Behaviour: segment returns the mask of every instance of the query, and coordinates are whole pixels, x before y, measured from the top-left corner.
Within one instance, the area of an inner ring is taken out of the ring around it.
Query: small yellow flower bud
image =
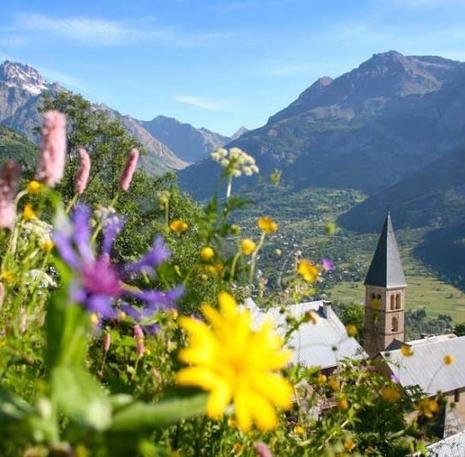
[[[450,365],[454,363],[455,359],[453,355],[448,354],[444,356],[443,361],[445,365]]]
[[[214,249],[209,246],[206,246],[202,248],[200,252],[200,256],[203,261],[210,261],[215,255],[215,253]]]
[[[406,357],[409,357],[413,355],[414,353],[410,346],[404,344],[401,348],[401,354]]]
[[[304,434],[304,429],[301,425],[297,424],[298,425],[295,425],[293,430],[295,434],[300,435],[300,436]]]
[[[340,410],[347,410],[349,407],[349,402],[344,398],[337,400],[337,408]]]
[[[54,248],[54,244],[52,240],[49,239],[43,242],[41,247],[44,252],[49,253]]]
[[[5,281],[8,285],[12,285],[15,281],[16,279],[16,275],[12,272],[8,270],[3,270],[0,275],[0,279]]]
[[[90,316],[90,320],[93,325],[98,325],[99,321],[99,318],[97,314],[96,313],[92,313]]]
[[[241,240],[240,244],[242,253],[247,256],[250,255],[256,250],[257,246],[255,242],[251,239],[248,238]]]
[[[401,398],[401,395],[398,388],[388,386],[382,389],[381,393],[384,399],[385,400],[389,402],[395,402]]]
[[[334,235],[336,231],[337,227],[335,226],[337,225],[332,222],[326,224],[325,229],[326,234],[330,235]]]
[[[353,438],[348,438],[344,441],[344,445],[343,443],[345,449],[350,452],[356,447],[356,445],[352,439]]]
[[[358,331],[356,325],[352,324],[347,324],[346,327],[347,334],[351,337],[355,337],[357,335]]]
[[[38,218],[37,217],[37,215],[34,210],[31,204],[29,203],[27,203],[24,208],[23,211],[23,219],[27,221]]]
[[[335,390],[335,392],[340,390],[340,384],[338,380],[333,376],[331,377],[330,377],[328,381],[329,385],[334,392]]]
[[[317,383],[320,385],[325,384],[327,380],[327,376],[325,375],[326,374],[320,373],[317,378]]]
[[[181,220],[177,219],[173,221],[172,221],[170,225],[170,228],[173,232],[181,234],[182,233],[186,232],[188,228],[189,227],[187,223]]]
[[[278,248],[279,249],[275,249],[275,255],[279,257],[282,255],[282,250]]]
[[[37,195],[41,192],[43,187],[42,183],[39,182],[35,180],[33,180],[29,182],[26,187],[26,191],[31,195]]]

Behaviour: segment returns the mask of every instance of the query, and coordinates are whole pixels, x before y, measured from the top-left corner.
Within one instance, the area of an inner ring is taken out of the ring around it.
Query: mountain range
[[[454,149],[464,144],[465,117],[461,115],[465,106],[465,91],[462,84],[465,66],[459,62],[439,57],[425,56],[406,56],[394,51],[375,55],[357,68],[335,79],[324,77],[317,80],[286,108],[270,117],[263,127],[249,131],[227,145],[240,147],[255,157],[262,173],[270,173],[275,167],[283,170],[283,179],[297,189],[313,186],[357,189],[370,194],[390,186]],[[209,194],[214,187],[200,189],[196,182],[205,183],[212,174],[218,175],[217,166],[210,160],[205,160],[180,172],[181,183],[199,198]]]
[[[175,119],[157,115],[152,121],[142,121],[128,115],[123,115],[116,110],[102,104],[95,104],[96,108],[106,111],[113,117],[119,119],[129,133],[142,143],[147,151],[146,163],[150,172],[157,174],[170,170],[179,170],[198,160],[205,158],[212,151],[230,141],[232,139],[203,128],[196,128],[189,124],[180,122]],[[38,111],[42,95],[46,92],[57,93],[65,89],[58,83],[50,83],[34,68],[28,65],[9,61],[5,61],[0,66],[0,124],[4,125],[25,135],[29,140],[37,142],[37,137],[34,130],[40,123],[40,116]]]

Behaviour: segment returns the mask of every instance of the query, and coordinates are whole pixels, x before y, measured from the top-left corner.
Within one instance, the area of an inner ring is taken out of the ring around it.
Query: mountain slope
[[[0,163],[7,159],[13,159],[22,165],[23,170],[35,170],[35,163],[37,155],[37,147],[20,134],[4,126],[0,126]]]
[[[228,145],[240,147],[255,157],[262,173],[269,173],[275,168],[283,169],[283,179],[298,189],[310,186],[357,189],[370,194],[390,185],[464,143],[465,119],[456,113],[465,109],[465,91],[459,83],[464,82],[461,63],[438,57],[403,56],[395,51],[376,55],[353,70],[335,79],[322,78],[301,94],[299,98],[285,109],[270,118],[265,126],[248,132]],[[200,198],[198,182],[206,183],[219,174],[212,161],[204,161],[180,172],[181,184]]]
[[[38,138],[34,130],[41,122],[39,110],[42,94],[46,92],[57,92],[64,89],[56,83],[52,84],[46,81],[37,70],[29,66],[9,61],[5,61],[0,67],[0,123],[22,133],[30,140],[37,142]],[[149,172],[157,174],[170,170],[177,170],[186,167],[187,163],[180,159],[166,146],[144,129],[140,122],[128,116],[123,116],[116,111],[103,105],[96,105],[96,109],[103,109],[121,120],[126,129],[147,149],[147,155],[144,160]]]
[[[398,228],[410,228],[452,226],[465,220],[465,146],[444,156],[416,172],[408,176],[392,186],[373,195],[340,217],[339,221],[345,227],[356,232],[373,232],[377,230],[388,208],[391,212]]]
[[[150,121],[141,121],[142,126],[155,137],[168,146],[178,157],[187,162],[193,163],[208,157],[209,154],[218,148],[229,142],[230,138],[221,135],[204,128],[198,129],[187,123],[182,123],[173,118],[162,116],[158,116]]]

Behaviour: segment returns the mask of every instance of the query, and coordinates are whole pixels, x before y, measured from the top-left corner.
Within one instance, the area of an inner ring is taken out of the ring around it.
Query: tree
[[[465,322],[463,322],[458,324],[457,324],[454,329],[454,333],[458,336],[465,336]]]

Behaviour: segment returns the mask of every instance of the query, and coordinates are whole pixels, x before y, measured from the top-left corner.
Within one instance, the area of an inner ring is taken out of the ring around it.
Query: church
[[[444,437],[453,435],[465,429],[465,337],[458,337],[454,334],[436,335],[412,341],[405,341],[405,313],[407,284],[390,214],[388,213],[371,263],[365,281],[364,349],[375,362],[379,370],[389,375],[404,388],[418,386],[431,398],[440,392],[446,396],[447,404],[441,415],[441,435]]]

